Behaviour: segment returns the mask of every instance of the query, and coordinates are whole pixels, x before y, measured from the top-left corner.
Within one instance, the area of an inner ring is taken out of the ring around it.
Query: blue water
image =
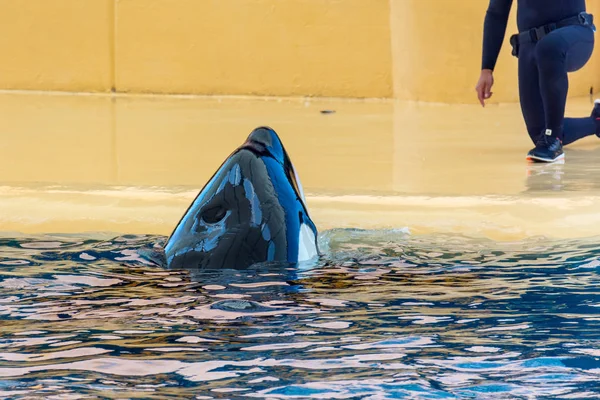
[[[456,236],[411,236],[400,231],[362,231],[336,230],[323,233],[320,239],[324,255],[318,265],[288,266],[263,265],[248,271],[170,271],[152,264],[153,247],[165,242],[162,236],[42,236],[0,237],[0,398],[153,398],[242,399],[246,398],[393,399],[487,399],[600,398],[600,241],[591,239],[557,242],[540,238],[508,244]]]

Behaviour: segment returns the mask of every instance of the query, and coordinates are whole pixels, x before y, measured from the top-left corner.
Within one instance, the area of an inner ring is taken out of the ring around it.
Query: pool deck
[[[367,228],[408,228],[415,234],[438,232],[482,236],[498,240],[514,240],[532,236],[546,236],[556,238],[600,236],[600,139],[594,136],[567,147],[565,165],[533,165],[525,162],[525,154],[531,147],[517,104],[480,106],[408,103],[380,100],[293,99],[111,96],[0,92],[0,232],[46,233],[99,232],[169,234],[193,198],[222,162],[256,126],[269,125],[279,133],[303,182],[311,215],[320,230],[341,227]],[[567,115],[588,116],[592,106],[589,98],[570,100]],[[321,110],[335,110],[324,115]]]

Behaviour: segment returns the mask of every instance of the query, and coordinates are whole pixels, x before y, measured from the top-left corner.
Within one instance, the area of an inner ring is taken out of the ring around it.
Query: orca
[[[269,127],[260,127],[251,132],[246,141],[229,156],[193,201],[168,239],[164,247],[167,266],[174,269],[246,269],[255,264],[268,263],[294,264],[315,259],[320,255],[317,241],[318,231],[309,215],[301,183],[290,159],[277,133]]]

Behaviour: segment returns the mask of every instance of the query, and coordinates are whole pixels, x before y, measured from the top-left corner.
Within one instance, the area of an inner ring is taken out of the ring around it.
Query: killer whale
[[[175,228],[164,248],[168,268],[195,269],[243,269],[259,263],[296,263],[313,259],[318,256],[317,229],[309,215],[301,183],[290,159],[277,133],[269,127],[260,127],[251,132],[246,141],[229,156],[196,197]]]

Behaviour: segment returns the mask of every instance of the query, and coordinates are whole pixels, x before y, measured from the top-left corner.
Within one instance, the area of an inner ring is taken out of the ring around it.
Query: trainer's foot
[[[530,150],[526,159],[536,162],[542,162],[553,163],[564,159],[564,155],[562,143],[559,139],[551,135],[551,131],[546,131],[546,133],[542,134],[538,140],[534,149]],[[550,132],[550,135],[547,133]]]

